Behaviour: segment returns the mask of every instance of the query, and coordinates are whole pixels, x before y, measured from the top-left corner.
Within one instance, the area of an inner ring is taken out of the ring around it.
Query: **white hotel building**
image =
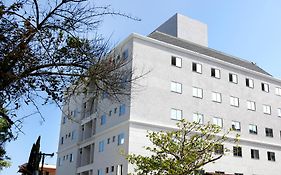
[[[181,15],[176,14],[153,32],[147,36],[132,34],[117,47],[131,59],[130,67],[135,70],[136,75],[146,71],[151,71],[144,78],[137,80],[142,90],[132,91],[132,96],[120,103],[113,102],[106,98],[95,101],[94,108],[89,111],[86,99],[90,97],[79,97],[69,102],[68,111],[78,123],[70,120],[63,115],[61,120],[60,139],[58,150],[57,175],[125,175],[134,169],[120,153],[121,149],[127,153],[148,154],[142,146],[150,144],[146,138],[147,130],[154,130],[173,129],[177,120],[184,118],[189,121],[201,121],[205,123],[209,121],[219,125],[225,130],[232,127],[236,130],[233,135],[237,133],[241,135],[239,146],[227,142],[225,146],[230,149],[229,153],[215,163],[208,164],[204,168],[206,172],[222,172],[226,174],[245,175],[281,175],[281,80],[275,78],[254,63],[208,48],[207,43],[207,26],[200,22]]]

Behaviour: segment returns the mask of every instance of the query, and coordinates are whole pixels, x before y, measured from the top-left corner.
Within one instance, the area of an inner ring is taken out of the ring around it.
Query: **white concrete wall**
[[[143,89],[136,97],[131,99],[131,111],[130,120],[142,123],[146,123],[154,125],[173,126],[177,122],[170,119],[170,112],[171,108],[175,108],[183,110],[183,117],[189,121],[192,121],[192,113],[197,112],[204,114],[204,122],[212,121],[212,116],[223,117],[224,129],[230,128],[232,120],[241,122],[241,132],[233,132],[241,134],[241,145],[244,151],[243,158],[237,158],[230,155],[215,164],[207,165],[206,169],[211,171],[218,170],[224,171],[228,173],[244,173],[245,175],[260,174],[280,174],[281,168],[279,164],[281,160],[281,150],[280,127],[281,118],[277,116],[277,110],[281,105],[281,97],[275,94],[275,86],[281,86],[280,81],[235,66],[211,59],[207,59],[184,51],[180,49],[176,49],[165,44],[161,45],[146,41],[137,37],[134,40],[134,45],[133,52],[134,56],[133,67],[145,67],[146,70],[151,70],[147,77],[139,82]],[[130,142],[129,151],[134,152],[143,153],[141,147],[148,141],[145,137],[145,131],[148,129],[144,127],[142,131],[135,131],[130,128]],[[171,80],[182,83],[182,95],[170,91],[170,85]],[[203,99],[200,99],[192,97],[192,88],[193,86],[202,88],[204,92]],[[203,70],[202,75],[191,71],[191,67],[193,61],[202,64]],[[182,57],[182,69],[171,65],[171,56]],[[219,92],[222,94],[222,103],[216,103],[211,100],[211,95],[212,91]],[[251,160],[249,152],[251,148],[260,150],[260,160]],[[246,100],[251,100],[256,102],[257,111],[251,111],[247,110]],[[210,76],[210,72],[211,68],[218,68],[221,72],[221,78],[217,79]],[[245,86],[245,77],[253,78],[255,83],[255,88],[251,89]],[[235,96],[239,98],[240,107],[236,107],[230,106],[230,96]],[[238,85],[228,81],[228,73],[234,73],[238,75]],[[249,134],[248,124],[254,124],[258,126],[258,135]],[[272,162],[268,161],[266,155],[266,151],[273,151],[276,155],[276,161]],[[271,105],[272,115],[263,114],[262,107],[263,104]],[[272,138],[265,136],[265,126],[274,129],[274,137]],[[266,93],[261,90],[261,82],[269,83],[270,88],[270,92]],[[261,165],[256,168],[256,165]]]

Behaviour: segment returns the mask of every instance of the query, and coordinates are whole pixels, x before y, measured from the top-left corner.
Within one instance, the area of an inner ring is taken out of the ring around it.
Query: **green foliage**
[[[228,139],[227,135],[229,131],[223,134],[220,127],[209,123],[205,125],[202,125],[194,122],[192,123],[183,120],[177,123],[178,130],[169,131],[149,132],[147,136],[154,146],[150,147],[145,147],[151,154],[151,156],[145,156],[133,154],[128,155],[127,158],[130,163],[136,165],[135,172],[132,174],[143,175],[187,175],[196,174],[204,165],[217,160],[221,158],[225,152],[230,151],[223,147],[224,142]]]

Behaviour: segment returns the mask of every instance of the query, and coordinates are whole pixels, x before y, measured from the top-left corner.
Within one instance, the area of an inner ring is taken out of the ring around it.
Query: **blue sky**
[[[138,33],[144,35],[149,34],[167,19],[177,13],[182,14],[201,21],[208,25],[209,47],[247,60],[255,62],[274,76],[281,79],[281,12],[281,0],[213,0],[209,1],[203,0],[143,0],[139,1],[125,0],[96,0],[97,4],[111,4],[113,8],[118,11],[125,12],[142,19],[140,22],[116,16],[107,16],[100,28],[100,33],[107,37],[111,37],[110,41],[113,46],[121,41],[131,33]],[[53,105],[49,105],[41,108],[46,121],[42,123],[40,116],[32,116],[24,120],[24,126],[22,129],[26,134],[20,134],[16,141],[7,144],[8,153],[12,159],[13,167],[0,172],[1,175],[11,175],[16,174],[19,165],[27,161],[31,147],[40,134],[42,138],[41,143],[43,152],[51,153],[57,151],[61,111]],[[21,114],[28,114],[33,112],[32,108],[26,107]],[[55,164],[57,158],[47,158],[46,163]]]

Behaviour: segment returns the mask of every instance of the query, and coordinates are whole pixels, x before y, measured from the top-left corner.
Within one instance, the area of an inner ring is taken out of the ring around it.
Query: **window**
[[[252,79],[246,78],[246,86],[250,88],[254,88],[254,80]]]
[[[175,82],[171,82],[171,91],[174,92],[178,93],[182,93],[182,84],[180,83]]]
[[[107,175],[109,172],[109,167],[106,167],[106,171],[105,171]]]
[[[257,125],[249,124],[249,133],[253,134],[257,134]]]
[[[222,118],[214,117],[213,118],[213,124],[217,125],[221,127],[223,127],[223,119]]]
[[[256,109],[256,107],[255,102],[251,101],[247,101],[247,106],[248,110],[250,110],[255,111]]]
[[[195,122],[199,124],[203,124],[203,114],[197,113],[193,113],[193,122]]]
[[[261,87],[262,91],[269,92],[269,84],[263,83],[261,83]]]
[[[229,73],[229,82],[236,83],[237,85],[238,81],[238,76],[235,74]]]
[[[281,117],[281,108],[278,108],[277,111],[278,117]]]
[[[113,115],[112,114],[112,110],[109,111],[109,116]]]
[[[181,120],[182,118],[182,110],[175,109],[171,109],[171,119],[176,120]]]
[[[212,101],[221,103],[222,102],[221,93],[213,92],[212,93]]]
[[[182,67],[182,59],[174,56],[172,56],[171,59],[171,65],[178,67]]]
[[[233,156],[240,157],[242,157],[242,148],[238,146],[233,146]]]
[[[121,104],[123,105],[120,105],[119,110],[119,116],[120,116],[124,115],[126,111],[126,107],[125,104]]]
[[[104,175],[103,170],[102,169],[98,169],[98,175]]]
[[[281,96],[281,88],[280,87],[276,87],[275,90],[275,94]]]
[[[202,98],[203,98],[203,89],[195,87],[193,87],[193,91],[192,94],[193,92],[193,97]]]
[[[61,144],[65,143],[64,142],[64,137],[61,137]]]
[[[107,144],[111,143],[110,142],[110,138],[107,139]]]
[[[66,116],[63,116],[63,120],[62,123],[65,124],[66,122]]]
[[[117,108],[114,108],[114,114],[118,113],[117,112]]]
[[[129,55],[129,53],[128,49],[127,49],[123,51],[122,55],[123,59],[127,59]]]
[[[120,145],[124,144],[124,140],[125,142],[124,137],[124,133],[122,133],[118,135],[118,145]]]
[[[275,161],[275,153],[273,152],[269,152],[268,150],[267,154],[268,160],[271,161]]]
[[[76,131],[74,129],[71,133],[71,140],[75,140],[76,138]]]
[[[111,172],[114,172],[114,166],[111,166]]]
[[[102,115],[101,118],[101,125],[104,125],[106,122],[106,115]]]
[[[239,107],[239,98],[231,96],[230,99],[230,105],[232,106]]]
[[[251,158],[254,159],[259,159],[259,150],[253,149],[251,149]]]
[[[192,66],[192,71],[195,72],[200,73],[201,75],[202,71],[202,65],[198,63],[194,63],[193,61]]]
[[[220,70],[219,69],[211,68],[211,77],[220,78]]]
[[[69,161],[72,162],[73,162],[73,154],[70,154],[69,157]]]
[[[266,114],[271,114],[271,107],[268,105],[263,105],[263,113]]]
[[[99,142],[99,152],[103,152],[104,150],[105,145],[104,141],[105,140]]]
[[[271,128],[265,128],[265,132],[267,137],[273,137],[273,129]]]
[[[224,146],[222,144],[219,144],[215,145],[215,151],[214,149],[215,154],[224,154]]]
[[[232,121],[232,129],[235,131],[241,131],[241,129],[240,122],[234,121]]]
[[[119,165],[117,165],[117,169],[116,172],[117,170],[116,175],[123,175],[123,165],[121,164]]]

